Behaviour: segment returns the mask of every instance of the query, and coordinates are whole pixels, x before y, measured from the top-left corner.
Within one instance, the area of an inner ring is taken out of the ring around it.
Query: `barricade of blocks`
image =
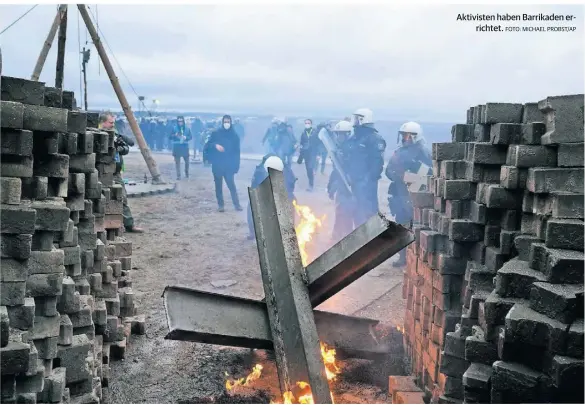
[[[584,242],[583,187],[585,179],[583,165],[583,95],[550,97],[537,103],[518,104],[492,103],[469,108],[466,123],[452,126],[452,143],[433,144],[433,175],[428,178],[427,191],[412,193],[416,242],[408,247],[403,296],[407,301],[404,330],[404,343],[412,373],[427,402],[454,403],[583,402],[583,363],[583,294]]]
[[[129,332],[144,333],[144,318],[136,315],[128,272],[130,268],[131,243],[122,241],[120,229],[110,229],[111,242],[104,224],[107,202],[114,188],[114,201],[121,201],[121,191],[112,185],[103,186],[96,156],[114,156],[113,135],[96,130],[88,130],[88,115],[96,123],[96,115],[77,110],[73,93],[48,87],[44,83],[3,76],[1,82],[1,253],[1,313],[2,403],[99,403],[103,386],[107,386],[109,374],[109,350],[114,346],[114,358],[123,357]],[[116,243],[125,244],[124,256],[116,255]],[[111,212],[121,217],[123,208],[118,203]],[[122,277],[122,258],[127,273]],[[123,328],[126,322],[134,327]],[[124,312],[119,312],[122,300]]]

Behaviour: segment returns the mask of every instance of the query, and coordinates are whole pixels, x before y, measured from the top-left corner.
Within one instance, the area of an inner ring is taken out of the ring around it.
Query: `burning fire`
[[[322,226],[322,222],[325,218],[325,215],[321,218],[317,218],[309,206],[298,205],[295,199],[293,205],[297,214],[300,216],[300,220],[297,226],[295,227],[303,266],[307,266],[309,257],[306,244],[311,241],[316,230]]]
[[[326,369],[327,379],[330,381],[335,380],[340,371],[339,367],[336,364],[335,356],[336,352],[334,348],[329,349],[327,345],[323,343],[320,343],[321,352],[322,356]]]
[[[299,381],[295,387],[295,393],[288,391],[283,394],[283,402],[270,402],[274,404],[314,404],[314,400],[312,394],[310,386],[307,382]],[[328,381],[334,381],[341,370],[340,370],[336,363],[336,350],[327,346],[326,344],[320,342],[320,347],[321,353],[325,367]],[[259,364],[256,364],[251,372],[247,377],[236,380],[227,380],[225,384],[227,391],[232,391],[241,386],[248,386],[254,381],[260,378],[263,367]],[[333,400],[333,393],[330,392],[332,400]],[[229,373],[225,372],[225,375],[229,377]]]
[[[228,391],[231,391],[240,386],[248,386],[254,381],[260,378],[263,366],[257,363],[253,368],[253,370],[247,377],[236,380],[226,380],[225,386]],[[229,373],[225,372],[225,375],[229,377]]]

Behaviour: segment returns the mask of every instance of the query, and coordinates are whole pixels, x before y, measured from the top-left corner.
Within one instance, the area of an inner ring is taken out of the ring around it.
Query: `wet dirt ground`
[[[124,361],[111,362],[110,387],[104,390],[104,403],[243,403],[247,402],[266,403],[271,399],[279,400],[278,378],[271,353],[246,349],[164,340],[168,329],[161,295],[166,285],[183,285],[213,292],[257,299],[264,297],[255,242],[247,240],[246,212],[236,212],[232,206],[225,185],[226,212],[218,213],[211,170],[200,164],[191,164],[191,178],[180,181],[177,193],[129,199],[136,224],[144,228],[146,233],[124,235],[133,242],[132,269],[133,288],[139,312],[146,315],[146,336],[131,336]],[[323,304],[318,308],[341,313],[378,319],[385,323],[401,325],[405,304],[401,297],[402,269],[391,268],[389,260]],[[331,385],[336,403],[383,403],[388,401],[386,390],[363,377],[378,366],[366,360],[348,360],[340,362],[342,372]],[[310,205],[319,216],[326,215],[319,238],[321,250],[328,248],[328,236],[334,220],[334,206],[325,192],[330,166],[324,174],[317,174],[315,192],[306,193],[307,182],[304,166],[294,164],[293,168],[298,179],[296,193],[299,203]],[[226,373],[237,378],[247,375],[257,363],[265,366],[261,378],[238,392],[239,397],[225,396]],[[243,208],[247,207],[247,190],[257,161],[243,159],[240,172],[235,178]],[[133,152],[127,156],[125,177],[140,181],[148,171],[140,153]],[[174,163],[170,154],[156,153],[155,157],[163,176],[169,180],[175,180]],[[382,211],[387,211],[385,197],[388,184],[384,178],[380,183],[380,206]],[[211,282],[229,285],[216,289]]]

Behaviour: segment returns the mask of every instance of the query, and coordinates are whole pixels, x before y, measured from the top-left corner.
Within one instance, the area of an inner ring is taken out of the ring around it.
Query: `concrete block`
[[[546,281],[546,277],[541,273],[530,268],[528,262],[523,261],[516,259],[512,259],[503,265],[496,275],[495,292],[502,297],[513,297],[529,299],[532,283],[539,281]]]
[[[443,190],[443,195],[444,199],[451,200],[465,200],[474,199],[476,192],[476,186],[475,184],[465,180],[445,180]]]
[[[7,155],[3,155],[0,164],[0,175],[3,177],[23,177],[21,178],[30,177],[33,175],[33,161],[32,157],[20,156]]]
[[[23,122],[24,108],[23,104],[15,102],[5,101],[3,99],[0,103],[0,120],[2,123],[2,136],[4,136],[4,129],[23,129]]]
[[[538,402],[548,402],[550,397],[550,388],[547,383],[548,381],[543,374],[520,364],[502,361],[498,361],[493,364],[492,387],[492,400],[498,403],[513,403],[517,401]]]
[[[58,358],[61,360],[60,365],[66,369],[66,385],[81,382],[91,378],[91,374],[85,361],[92,346],[91,342],[86,335],[83,334],[79,335],[74,335],[70,346],[58,346]]]
[[[546,132],[541,139],[542,144],[583,143],[583,109],[584,103],[583,94],[576,95],[572,95],[552,97],[548,97],[544,100],[540,101],[538,105],[540,110],[545,116]]]
[[[567,338],[567,331],[570,326],[550,318],[531,309],[526,305],[517,303],[513,306],[505,317],[505,340],[545,348],[551,353],[560,354],[564,354]]]
[[[37,340],[44,339],[52,337],[58,337],[59,335],[60,316],[58,315],[49,317],[39,316],[35,316],[34,324],[33,328],[30,333],[31,334],[30,338],[33,340]]]
[[[30,257],[32,241],[32,235],[7,234],[3,234],[0,240],[0,249],[2,258],[11,258],[23,260]],[[4,217],[1,219],[4,220]]]
[[[32,131],[17,129],[4,128],[4,121],[2,121],[3,127],[1,131],[1,154],[6,155],[23,156],[27,157],[32,155],[33,151],[33,135]]]
[[[63,266],[65,263],[65,249],[53,249],[49,251],[32,251],[30,257],[28,266],[29,274],[36,274],[59,273],[65,272]]]
[[[63,90],[52,87],[45,87],[44,98],[44,106],[49,107],[62,108],[63,100]]]
[[[521,127],[520,138],[518,143],[528,145],[539,145],[541,142],[541,138],[546,131],[546,125],[542,122],[536,122],[532,123],[522,124]]]
[[[12,341],[0,349],[0,372],[2,376],[9,375],[13,375],[26,372],[29,368],[29,363],[30,345],[25,343]]]
[[[85,133],[87,126],[87,113],[83,111],[68,111],[68,117],[67,121],[68,125],[67,132],[74,133]]]
[[[35,230],[52,231],[56,231],[61,232],[67,229],[69,219],[70,211],[66,206],[65,202],[61,199],[48,199],[46,200],[33,202],[30,207],[36,210],[36,219]]]
[[[59,133],[59,153],[70,155],[72,154],[76,154],[78,149],[78,135],[75,133]]]
[[[521,208],[522,203],[522,194],[504,188],[499,185],[495,184],[490,184],[487,188],[485,198],[487,208],[511,209],[512,210]]]
[[[523,104],[501,103],[486,103],[485,112],[485,120],[486,124],[507,123],[522,123],[523,108]]]
[[[34,297],[35,303],[35,316],[41,316],[50,317],[54,316],[58,314],[57,305],[58,297],[54,296],[50,297]]]
[[[486,143],[466,143],[465,160],[471,162],[478,164],[495,165],[503,165],[506,161],[506,148],[504,148]]]
[[[73,341],[73,326],[71,321],[68,315],[61,315],[60,328],[59,340],[58,344],[65,346],[71,345]]]
[[[465,339],[465,359],[470,362],[491,366],[494,362],[498,360],[497,346],[494,344],[486,341],[482,330],[477,326],[473,328],[474,332],[473,334]]]
[[[434,143],[432,147],[432,156],[433,160],[462,160],[464,156],[464,144],[456,143]]]
[[[441,356],[440,373],[458,378],[462,378],[463,375],[469,366],[469,362],[463,359],[457,357],[451,356],[442,351]]]
[[[584,354],[584,330],[585,330],[583,317],[572,323],[569,329],[567,339],[567,346],[566,355],[569,356],[582,359]]]
[[[490,138],[490,125],[487,125],[478,123],[474,125],[473,140],[473,141],[478,142],[489,142]]]
[[[483,227],[479,225],[468,220],[452,220],[450,225],[449,234],[449,239],[453,241],[460,242],[473,242],[483,240]]]
[[[575,144],[564,144],[558,145],[558,167],[584,167],[584,143],[577,143]]]
[[[7,309],[11,327],[23,330],[27,330],[32,328],[34,323],[35,313],[35,302],[33,298],[24,298],[24,305],[16,306],[12,306],[6,307]]]
[[[574,193],[583,193],[585,178],[583,169],[567,168],[530,168],[528,173],[527,188],[530,192],[537,193],[553,193],[557,192]]]
[[[0,281],[5,282],[22,282],[27,280],[28,274],[28,260],[23,261],[14,259],[2,258],[1,263],[2,272],[0,274]]]
[[[495,145],[507,145],[519,143],[521,139],[522,125],[515,123],[497,123],[492,125],[490,129],[490,142]]]
[[[33,176],[33,177],[22,179],[22,198],[33,200],[42,200],[46,199],[49,195],[49,180],[47,177],[37,176]]]
[[[512,145],[508,148],[506,164],[511,166],[515,166],[520,168],[539,167],[553,167],[557,165],[557,150],[551,147],[540,145]]]
[[[470,142],[474,140],[474,125],[470,123],[466,124],[456,124],[451,128],[452,141],[453,143],[460,142]]]
[[[583,318],[583,286],[576,284],[553,284],[541,282],[536,282],[531,286],[530,297],[530,308],[536,311],[560,322],[570,324],[577,318]]]
[[[95,153],[90,153],[88,154],[83,154],[73,155],[70,157],[69,168],[70,172],[75,173],[93,173],[96,167],[95,160]]]
[[[49,337],[41,339],[34,340],[34,344],[38,351],[38,356],[40,359],[47,360],[55,359],[57,357],[57,353],[59,337],[57,336],[55,337]]]
[[[7,101],[17,102],[25,104],[36,105],[42,106],[44,103],[45,83],[42,82],[7,76],[2,76],[1,85],[1,99]]]
[[[582,382],[584,379],[584,365],[583,358],[574,358],[558,355],[553,357],[551,364],[551,374],[555,386],[558,387],[558,401],[564,403],[580,403],[584,402],[584,397],[583,390],[579,388],[583,385]]]
[[[468,387],[473,389],[484,390],[488,390],[490,386],[491,380],[493,373],[493,369],[491,365],[487,365],[479,363],[471,363],[469,367],[462,376],[463,384],[466,388]]]
[[[69,177],[69,173],[70,155],[55,154],[42,157],[35,160],[34,171],[34,176],[53,177],[65,179]]]
[[[58,309],[60,313],[70,314],[75,312],[80,309],[80,302],[79,295],[75,289],[75,283],[72,278],[68,277],[64,277],[62,287],[62,293],[58,301]]]
[[[26,282],[0,282],[0,305],[14,306],[19,305],[23,305],[25,297],[26,291]]]
[[[565,249],[583,251],[585,242],[584,233],[584,223],[582,220],[574,219],[550,219],[546,225],[546,246],[550,248]]]
[[[36,131],[59,132],[67,132],[67,110],[59,108],[47,107],[40,105],[24,105],[23,122],[23,128],[26,129]]]
[[[542,123],[544,120],[544,115],[540,111],[538,107],[538,102],[532,102],[530,103],[525,103],[524,106],[522,116],[522,122],[526,124],[527,123]]]

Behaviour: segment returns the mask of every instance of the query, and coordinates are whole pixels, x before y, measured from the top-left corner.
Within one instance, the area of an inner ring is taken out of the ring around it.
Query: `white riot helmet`
[[[353,126],[356,126],[368,124],[373,124],[373,111],[367,108],[361,108],[356,110],[353,114],[353,123],[352,121]]]
[[[414,122],[407,122],[402,125],[399,130],[399,140],[404,144],[413,143],[417,143],[422,137],[422,132],[423,134],[422,128],[418,123]]]
[[[351,132],[353,127],[352,126],[350,122],[343,120],[341,121],[339,121],[334,127],[333,131],[336,132]]]
[[[282,160],[277,156],[269,156],[271,157],[267,158],[264,164],[264,168],[268,171],[268,168],[271,168],[275,170],[283,171],[284,167],[284,164]]]

